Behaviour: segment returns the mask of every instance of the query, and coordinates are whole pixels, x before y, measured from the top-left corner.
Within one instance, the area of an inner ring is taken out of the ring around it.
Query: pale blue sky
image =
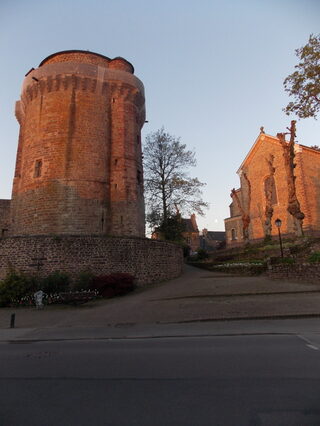
[[[18,125],[14,117],[14,102],[19,99],[24,74],[32,67],[37,67],[44,58],[57,51],[73,49],[89,50],[111,57],[122,56],[134,64],[136,76],[145,84],[148,125],[144,126],[143,135],[164,126],[167,132],[180,137],[188,147],[195,150],[198,164],[191,173],[207,184],[203,196],[211,205],[205,218],[198,218],[199,227],[214,230],[224,230],[223,219],[229,216],[230,190],[239,185],[236,171],[258,135],[260,126],[264,126],[267,133],[274,135],[289,125],[291,118],[281,112],[288,100],[282,84],[285,77],[292,72],[297,60],[293,51],[306,43],[310,34],[320,33],[320,2],[316,0],[231,0],[227,1],[205,0],[72,0],[0,0],[0,79],[1,83],[0,110],[0,198],[10,198],[18,136]],[[318,120],[308,119],[297,122],[297,140],[304,145],[319,144],[320,125]]]

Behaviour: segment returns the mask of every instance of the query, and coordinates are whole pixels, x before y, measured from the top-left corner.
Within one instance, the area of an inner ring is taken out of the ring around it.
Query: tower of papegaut
[[[111,59],[105,56],[87,51],[74,50],[54,53],[42,61],[37,69],[30,70],[24,79],[21,98],[16,104],[16,116],[20,125],[20,131],[11,206],[11,235],[86,234],[102,235],[145,236],[141,129],[145,121],[144,86],[134,74],[134,67],[122,57]]]

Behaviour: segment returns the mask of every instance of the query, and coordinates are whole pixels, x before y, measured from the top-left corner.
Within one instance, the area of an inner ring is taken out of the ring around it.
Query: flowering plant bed
[[[14,307],[18,306],[25,307],[30,307],[57,304],[71,304],[76,305],[85,303],[100,297],[106,298],[124,295],[135,289],[134,281],[136,277],[127,273],[114,273],[107,275],[94,276],[90,271],[85,271],[79,274],[78,278],[72,282],[67,274],[56,271],[45,277],[41,277],[34,275],[30,275],[12,270],[7,275],[4,280],[0,280],[0,307]]]
[[[235,262],[216,264],[212,262],[193,262],[189,264],[204,269],[212,271],[231,273],[236,273],[242,275],[258,275],[266,271],[267,267],[266,263],[257,261],[245,262]]]
[[[210,270],[212,270],[224,272],[237,273],[245,275],[258,275],[266,271],[266,264],[264,263],[259,262],[255,263],[251,263],[247,262],[243,263],[238,262],[240,263],[228,263],[211,266]]]
[[[75,291],[63,292],[51,294],[43,293],[43,305],[64,304],[71,304],[76,305],[86,303],[99,297],[97,290],[83,290],[81,291]],[[9,306],[14,307],[20,306],[23,307],[35,307],[35,301],[34,294],[29,294],[19,299],[13,299]]]
[[[87,290],[85,291],[75,291],[65,292],[59,293],[59,297],[61,301],[61,303],[68,304],[72,304],[76,305],[86,303],[97,298],[98,296],[98,292],[94,290],[90,291],[91,290]]]

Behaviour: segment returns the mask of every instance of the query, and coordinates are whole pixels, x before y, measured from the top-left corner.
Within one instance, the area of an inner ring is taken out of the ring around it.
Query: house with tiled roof
[[[204,228],[201,233],[200,238],[200,247],[205,250],[207,251],[211,251],[219,249],[225,247],[226,235],[225,231],[209,231],[205,228]]]
[[[188,218],[181,218],[179,211],[177,214],[178,219],[181,221],[183,230],[182,237],[185,243],[190,247],[190,251],[193,252],[197,251],[200,247],[200,236],[195,214],[193,214]],[[158,239],[160,240],[165,238],[163,236],[157,227],[153,232],[151,236],[152,239]]]
[[[190,248],[192,252],[194,252],[198,250],[200,246],[200,236],[195,214],[192,214],[189,219],[184,218],[180,218],[185,226],[185,229],[182,235],[186,243]]]

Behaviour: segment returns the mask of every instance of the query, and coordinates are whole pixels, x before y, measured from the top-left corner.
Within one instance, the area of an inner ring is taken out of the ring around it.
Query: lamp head
[[[280,228],[282,223],[281,218],[280,220],[279,218],[275,220],[275,224],[277,228]]]

